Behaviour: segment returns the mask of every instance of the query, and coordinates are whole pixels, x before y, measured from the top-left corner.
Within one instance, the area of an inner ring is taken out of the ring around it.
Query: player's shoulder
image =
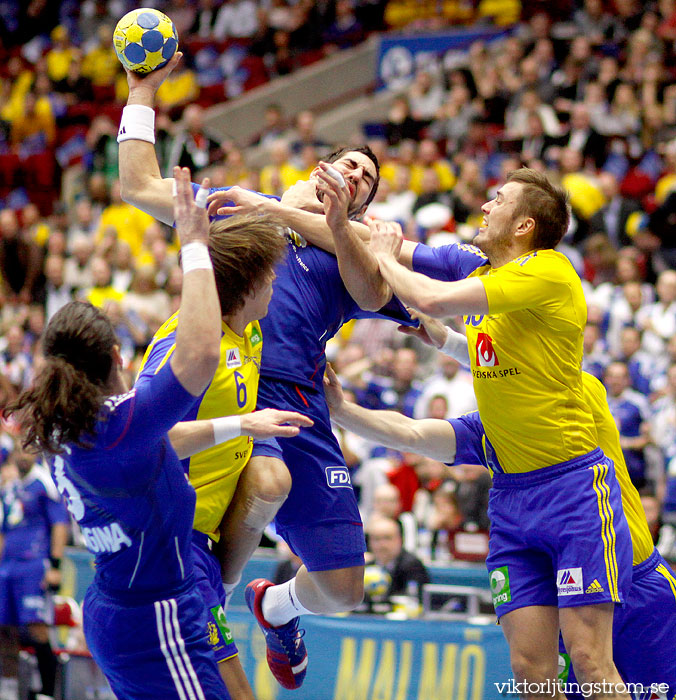
[[[469,243],[464,243],[454,243],[449,246],[450,249],[455,249],[458,253],[462,254],[466,254],[474,256],[484,261],[488,265],[488,259],[485,253],[476,246]]]
[[[542,249],[529,252],[516,258],[505,266],[514,271],[520,271],[526,274],[531,274],[545,277],[557,280],[566,281],[574,279],[579,281],[579,276],[570,261],[564,254],[552,249]]]
[[[178,323],[179,312],[177,311],[163,323],[153,336],[153,342],[175,335]]]

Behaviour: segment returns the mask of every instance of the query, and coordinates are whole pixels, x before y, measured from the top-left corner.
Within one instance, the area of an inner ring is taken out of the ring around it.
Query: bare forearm
[[[215,445],[213,425],[211,420],[199,420],[197,421],[191,421],[181,422],[175,425],[169,432],[169,438],[172,445],[178,455],[179,459],[184,459],[204,450],[211,448]]]
[[[121,194],[123,200],[142,210],[166,224],[173,225],[172,179],[162,179],[154,145],[150,142],[134,139],[130,139],[119,143],[119,170]],[[131,91],[127,103],[129,105],[142,105],[154,109],[154,93],[144,88],[137,88]]]
[[[56,559],[62,559],[68,539],[68,526],[64,523],[55,523],[51,529],[51,537],[50,556]]]
[[[398,450],[414,452],[449,464],[454,461],[456,448],[455,434],[451,425],[445,421],[429,419],[423,420],[415,420],[394,411],[370,410],[348,401],[343,401],[340,408],[332,412],[332,418],[337,425],[375,442]]]
[[[380,256],[378,260],[383,277],[398,298],[405,304],[433,317],[466,314],[484,314],[488,312],[487,297],[482,283],[477,279],[468,279],[457,282],[442,282],[404,268],[393,256]]]
[[[325,215],[310,212],[283,204],[274,200],[268,200],[267,209],[285,224],[301,235],[310,243],[331,253],[336,254],[336,248],[332,232],[326,221]],[[368,226],[351,220],[350,225],[351,231],[362,240],[366,241],[370,239]]]
[[[368,247],[361,239],[348,222],[347,226],[333,232],[337,258],[341,277],[348,291],[355,301],[365,310],[376,311],[384,306],[392,297],[392,291],[380,272],[378,261]]]

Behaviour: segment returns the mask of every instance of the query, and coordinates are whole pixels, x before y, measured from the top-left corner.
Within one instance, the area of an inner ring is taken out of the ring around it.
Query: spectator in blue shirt
[[[617,361],[611,363],[606,369],[604,376],[604,381],[608,394],[608,402],[611,412],[617,423],[620,434],[620,442],[632,483],[639,489],[646,485],[647,481],[644,449],[649,442],[648,431],[648,406],[646,398],[630,388],[631,382],[629,370],[626,363]]]

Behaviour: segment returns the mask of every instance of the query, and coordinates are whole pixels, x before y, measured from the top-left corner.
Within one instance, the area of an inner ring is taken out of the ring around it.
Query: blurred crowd
[[[640,491],[655,541],[667,559],[676,560],[676,128],[676,1],[592,0],[564,3],[466,2],[230,0],[155,2],[176,22],[188,58],[160,96],[157,150],[165,173],[175,164],[190,166],[196,178],[207,173],[215,186],[237,185],[275,195],[309,175],[315,165],[334,145],[317,136],[313,112],[287,113],[272,103],[265,112],[266,128],[250,143],[216,142],[203,130],[204,107],[387,28],[429,31],[476,20],[507,25],[513,30],[499,40],[475,44],[446,61],[421,64],[409,84],[394,94],[385,121],[355,126],[354,143],[368,141],[381,161],[381,186],[368,212],[373,217],[400,221],[408,237],[432,245],[470,241],[482,219],[481,205],[490,198],[506,173],[523,164],[544,171],[570,191],[573,218],[562,246],[584,281],[589,306],[584,368],[604,381],[632,480]],[[181,275],[173,231],[121,201],[117,176],[117,122],[126,84],[109,42],[115,20],[129,8],[124,1],[34,2],[5,2],[0,109],[0,198],[0,392],[5,400],[29,384],[39,362],[39,338],[47,320],[68,300],[81,297],[105,308],[114,321],[130,377],[155,330],[178,307]],[[382,550],[387,541],[425,562],[480,561],[486,556],[488,472],[477,465],[446,466],[415,454],[398,454],[345,432],[338,436],[359,496],[374,561],[393,558]],[[413,417],[455,417],[477,408],[468,369],[399,332],[393,323],[366,320],[348,324],[329,345],[329,356],[352,398],[366,407],[395,409]],[[13,426],[4,422],[0,442],[4,462],[13,451]],[[35,37],[31,19],[40,9],[48,35]],[[226,74],[233,50],[243,57],[233,75]],[[251,151],[267,153],[264,167],[252,166]],[[398,521],[399,543],[385,523]],[[461,319],[446,319],[461,331]]]

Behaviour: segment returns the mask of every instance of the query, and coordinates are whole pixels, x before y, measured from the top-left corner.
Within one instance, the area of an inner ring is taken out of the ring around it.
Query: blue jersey
[[[484,253],[473,245],[461,243],[442,246],[434,248],[423,244],[418,244],[414,250],[412,261],[412,269],[416,272],[423,274],[429,277],[443,281],[457,281],[467,277],[478,268],[488,264],[488,260]]]
[[[301,247],[289,241],[286,258],[277,266],[272,298],[267,316],[260,321],[264,339],[262,357],[261,376],[285,380],[301,386],[313,389],[321,388],[326,363],[325,350],[327,341],[335,335],[343,324],[352,319],[361,318],[388,318],[407,325],[415,325],[399,300],[394,298],[379,312],[369,312],[362,310],[348,292],[341,278],[336,256],[312,245]],[[195,193],[199,186],[192,184]]]
[[[79,525],[88,548],[95,556],[97,586],[112,595],[123,593],[163,594],[185,585],[193,570],[190,548],[195,502],[195,493],[167,436],[168,430],[185,415],[196,399],[177,380],[170,366],[167,362],[162,369],[141,385],[122,395],[111,397],[104,404],[101,417],[96,426],[91,448],[68,444],[64,453],[53,458],[52,468],[57,487],[66,499],[68,509]]]
[[[64,504],[47,469],[42,464],[35,464],[23,478],[16,481],[0,491],[0,531],[4,537],[3,560],[30,560],[47,558],[50,553],[51,528],[55,523],[68,523],[68,515]]]

